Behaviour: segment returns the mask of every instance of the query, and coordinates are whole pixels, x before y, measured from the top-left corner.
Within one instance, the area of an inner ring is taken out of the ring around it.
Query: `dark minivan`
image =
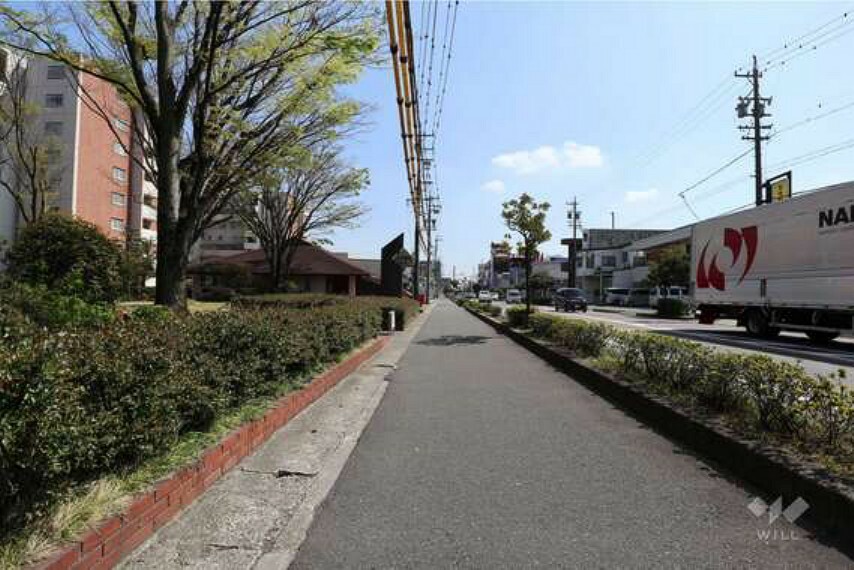
[[[554,293],[553,300],[555,311],[574,311],[579,310],[585,312],[587,311],[587,300],[583,290],[575,288],[561,288]]]

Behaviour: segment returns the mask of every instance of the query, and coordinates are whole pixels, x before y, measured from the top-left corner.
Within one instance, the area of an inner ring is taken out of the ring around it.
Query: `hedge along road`
[[[748,354],[764,354],[773,358],[801,364],[807,372],[816,375],[828,375],[843,369],[847,375],[843,382],[854,389],[854,343],[847,338],[834,341],[824,346],[812,344],[803,334],[783,332],[777,339],[762,339],[751,337],[740,327],[736,327],[733,321],[720,321],[713,325],[702,325],[693,320],[674,320],[634,315],[631,311],[599,312],[594,309],[586,313],[572,313],[554,312],[553,307],[538,307],[538,310],[570,318],[578,318],[608,324],[625,329],[651,332],[673,336],[706,344],[718,349]]]
[[[317,518],[292,568],[476,567],[480,568],[555,567],[851,567],[854,562],[828,543],[780,517],[773,524],[747,510],[754,493],[637,422],[451,303],[441,300],[399,364],[384,399]],[[762,497],[769,505],[775,497]]]

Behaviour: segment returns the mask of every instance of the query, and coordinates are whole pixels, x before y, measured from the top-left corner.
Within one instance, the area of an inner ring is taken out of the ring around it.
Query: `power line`
[[[840,38],[854,31],[854,27],[850,25],[854,23],[854,19],[849,18],[850,13],[847,12],[842,15],[843,21],[836,26],[827,30],[805,42],[800,43],[789,50],[769,59],[764,62],[765,70],[769,70],[784,66],[796,59],[805,55],[816,52],[819,48]]]
[[[779,135],[811,123],[854,107],[854,101],[848,103],[825,112],[812,116],[806,118],[786,126],[771,133],[770,137],[772,140]]]
[[[819,26],[790,41],[784,43],[783,46],[770,51],[758,56],[767,63],[773,59],[777,59],[781,53],[792,49],[796,49],[802,47],[804,41],[813,41],[812,36],[832,25],[839,22],[840,20],[844,21],[849,17],[849,12],[845,12],[840,16],[835,16]]]
[[[452,59],[456,24],[459,0],[455,0],[454,5],[448,49],[443,82],[441,89],[439,102],[437,106],[437,111],[433,132],[437,137],[439,132],[447,88],[450,66]]]
[[[748,147],[747,149],[732,158],[699,180],[679,192],[678,195],[681,196],[690,192],[725,170],[753,152],[753,147]]]

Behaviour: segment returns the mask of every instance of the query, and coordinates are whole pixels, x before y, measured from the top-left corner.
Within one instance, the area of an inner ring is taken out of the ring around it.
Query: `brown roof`
[[[370,273],[359,266],[331,253],[320,247],[305,242],[296,247],[289,273],[294,276],[317,275],[353,275],[366,276]],[[233,264],[248,265],[253,273],[269,273],[270,269],[263,250],[258,249],[220,258],[206,263],[211,264]]]

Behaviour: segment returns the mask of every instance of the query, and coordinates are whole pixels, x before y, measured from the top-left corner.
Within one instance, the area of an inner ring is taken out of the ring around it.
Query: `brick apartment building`
[[[53,169],[55,196],[52,204],[59,210],[93,223],[109,237],[123,241],[130,236],[154,241],[156,237],[157,189],[130,155],[141,156],[142,148],[134,129],[135,114],[121,99],[112,85],[93,76],[75,71],[44,58],[28,58],[26,64],[27,100],[41,110],[32,128],[59,142],[60,152],[55,159],[61,162],[61,168]],[[0,240],[12,242],[21,222],[9,193],[0,188]],[[77,93],[82,88],[110,118],[112,128],[92,104]]]

